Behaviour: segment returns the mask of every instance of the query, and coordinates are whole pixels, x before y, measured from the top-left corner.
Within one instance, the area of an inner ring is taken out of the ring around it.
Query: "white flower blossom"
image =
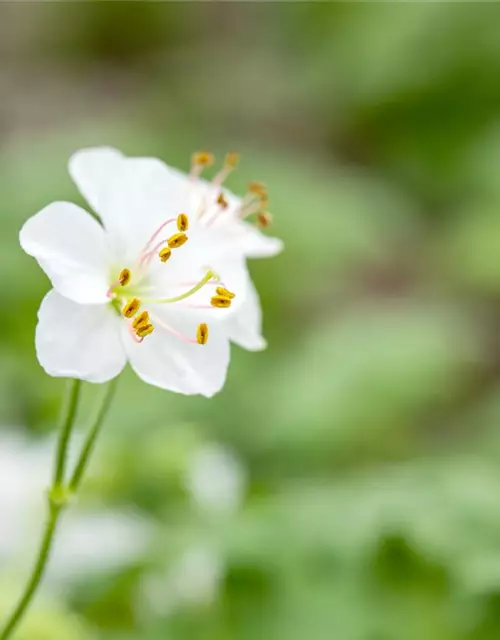
[[[99,212],[103,205],[103,196],[118,167],[125,163],[132,163],[137,170],[150,178],[149,187],[161,191],[168,185],[169,199],[162,203],[164,215],[176,216],[180,211],[188,212],[190,228],[200,227],[216,230],[220,241],[242,258],[262,258],[275,256],[283,250],[283,243],[280,239],[266,236],[249,220],[255,218],[260,226],[268,226],[270,217],[266,210],[267,204],[267,191],[264,185],[255,182],[249,184],[247,194],[241,199],[223,187],[224,181],[237,164],[238,159],[235,153],[228,154],[223,167],[210,183],[200,177],[203,169],[213,161],[212,155],[205,152],[193,154],[191,172],[187,174],[167,165],[158,166],[154,176],[148,169],[152,158],[127,158],[116,149],[108,147],[87,148],[75,153],[70,162],[70,172],[75,182],[92,207]],[[266,342],[262,335],[262,314],[258,294],[246,270],[240,284],[244,290],[240,292],[240,305],[225,323],[226,332],[231,341],[248,350],[260,350],[266,347]]]
[[[22,249],[37,259],[54,286],[46,296],[39,310],[36,337],[37,357],[49,375],[80,378],[92,382],[104,382],[118,375],[128,360],[139,377],[151,384],[180,393],[211,396],[222,388],[229,365],[229,339],[249,349],[265,347],[261,332],[261,313],[257,295],[246,270],[245,257],[252,255],[269,255],[280,250],[280,241],[266,238],[242,219],[249,211],[264,215],[258,202],[264,201],[262,187],[253,187],[262,194],[250,196],[239,204],[232,196],[223,194],[220,186],[225,175],[218,175],[210,185],[199,178],[201,162],[195,162],[191,176],[185,176],[153,158],[126,158],[113,148],[81,150],[71,158],[69,170],[82,194],[101,219],[102,225],[82,208],[67,202],[54,202],[27,221],[20,232]],[[207,201],[211,189],[218,194],[213,205]]]

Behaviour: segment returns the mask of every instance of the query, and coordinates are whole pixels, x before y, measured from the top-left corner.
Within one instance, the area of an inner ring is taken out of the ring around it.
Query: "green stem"
[[[72,495],[79,487],[96,439],[110,405],[116,385],[116,379],[109,386],[92,422],[88,436],[69,484],[65,486],[64,481],[69,442],[74,423],[80,392],[81,385],[80,381],[72,381],[68,388],[68,393],[64,408],[56,454],[53,479],[53,483],[49,491],[49,514],[39,551],[30,577],[21,598],[0,634],[0,640],[7,640],[17,627],[30,605],[44,575],[53,543],[59,517],[64,509],[68,504]]]
[[[63,410],[62,419],[59,434],[54,471],[52,488],[53,490],[60,486],[64,479],[66,464],[68,445],[76,414],[81,388],[81,381],[76,379],[69,381],[67,398]]]
[[[22,596],[18,604],[0,635],[0,640],[5,640],[10,637],[12,633],[22,618],[30,603],[43,577],[51,549],[54,539],[54,535],[58,519],[61,512],[62,506],[49,501],[49,516],[45,528],[37,559],[28,583]]]
[[[61,483],[64,476],[68,446],[71,432],[73,427],[81,389],[81,381],[72,379],[68,384],[66,397],[62,409],[52,485],[49,492],[49,514],[39,551],[32,573],[24,592],[15,609],[1,633],[0,640],[5,640],[10,637],[29,605],[42,579],[53,542],[55,530],[60,513],[65,503],[63,499]]]
[[[96,411],[85,441],[84,445],[77,462],[76,466],[69,483],[68,488],[71,493],[76,493],[81,483],[82,478],[87,466],[97,438],[100,432],[101,428],[114,396],[116,389],[118,378],[114,378],[107,387],[102,400]]]

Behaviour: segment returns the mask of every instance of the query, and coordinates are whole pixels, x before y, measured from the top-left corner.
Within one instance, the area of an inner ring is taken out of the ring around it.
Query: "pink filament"
[[[199,178],[205,167],[201,164],[196,164],[196,163],[191,166],[191,167],[189,175],[190,181],[191,183],[195,183]]]
[[[223,212],[227,211],[227,208],[217,204],[214,212],[210,215],[208,217],[206,221],[206,225],[208,226],[212,226],[213,224],[219,217]]]
[[[131,336],[134,341],[139,344],[144,340],[144,338],[137,336],[134,329],[133,328],[132,323],[128,323],[128,329]]]
[[[233,169],[233,168],[226,165],[225,165],[213,179],[212,182],[213,185],[219,187],[221,186]]]
[[[175,305],[179,308],[199,309],[208,310],[212,310],[217,308],[210,305],[206,305],[187,303],[179,303],[179,302]]]
[[[240,207],[237,209],[236,214],[242,220],[257,212],[261,209],[260,201],[251,196],[250,198],[246,197],[242,200]]]
[[[139,262],[140,265],[145,263],[145,262],[149,263],[158,249],[160,249],[168,240],[168,238],[164,238],[159,242],[151,249],[148,251],[142,253]]]
[[[114,296],[113,290],[118,286],[122,284],[121,283],[119,280],[110,285],[106,294],[107,297],[109,298],[113,298]]]
[[[157,237],[162,230],[168,225],[174,222],[176,222],[177,218],[170,218],[161,224],[156,230],[147,242],[143,248],[139,257],[139,263],[143,262],[145,256],[149,255],[148,248],[151,244]]]
[[[161,321],[155,317],[153,320],[154,324],[160,327],[184,342],[192,344],[196,344],[198,343],[196,338],[190,338]]]

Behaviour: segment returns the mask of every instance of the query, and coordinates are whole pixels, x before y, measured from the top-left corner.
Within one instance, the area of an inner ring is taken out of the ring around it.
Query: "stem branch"
[[[73,473],[69,482],[68,488],[70,493],[76,493],[78,490],[95,444],[97,438],[100,432],[101,428],[110,406],[116,389],[118,378],[114,378],[109,384],[105,392],[101,402],[96,411],[87,435],[84,445],[77,462]]]

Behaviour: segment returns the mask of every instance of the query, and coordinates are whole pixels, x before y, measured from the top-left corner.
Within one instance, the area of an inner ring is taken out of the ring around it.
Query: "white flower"
[[[267,205],[267,192],[264,186],[258,183],[251,183],[244,199],[239,198],[222,186],[225,179],[238,162],[237,154],[228,154],[224,165],[211,182],[199,178],[202,170],[213,161],[211,154],[204,152],[193,154],[191,172],[187,174],[149,158],[127,158],[116,149],[108,147],[87,148],[75,153],[70,161],[70,173],[81,192],[91,205],[103,218],[106,228],[112,223],[101,212],[106,208],[104,197],[109,184],[124,163],[144,176],[146,187],[161,195],[168,189],[169,199],[161,201],[161,222],[165,216],[175,217],[180,211],[188,213],[190,229],[201,227],[217,231],[219,240],[242,258],[257,258],[272,257],[283,250],[283,242],[279,239],[264,235],[249,219],[255,217],[261,226],[266,226],[270,218],[265,209]],[[230,316],[225,324],[227,334],[231,341],[248,350],[259,350],[265,348],[266,342],[262,335],[262,316],[258,294],[246,270],[240,284],[245,290],[240,292],[240,305]],[[134,223],[139,234],[140,218]],[[156,163],[155,171],[151,171],[152,162]],[[126,199],[126,191],[122,191],[122,197]],[[141,199],[142,195],[138,193],[135,197]]]
[[[229,362],[229,338],[249,348],[260,348],[260,307],[245,266],[245,255],[265,254],[267,240],[261,240],[254,229],[239,219],[224,223],[227,206],[221,207],[219,213],[195,211],[191,219],[186,212],[208,187],[195,176],[187,179],[158,160],[151,158],[125,158],[115,149],[82,150],[70,159],[70,172],[81,192],[101,218],[103,226],[79,206],[65,202],[53,202],[25,223],[19,241],[26,252],[35,257],[50,279],[54,288],[47,294],[39,310],[36,340],[37,355],[42,366],[50,375],[73,377],[94,382],[104,382],[119,374],[128,360],[137,374],[148,383],[180,393],[211,396],[223,387]]]

